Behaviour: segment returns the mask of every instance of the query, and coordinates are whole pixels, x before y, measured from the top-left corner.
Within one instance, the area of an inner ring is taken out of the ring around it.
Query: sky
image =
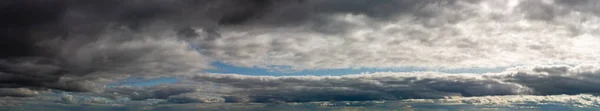
[[[324,102],[358,102],[389,101],[414,103],[457,104],[479,107],[499,105],[503,108],[512,108],[525,105],[545,105],[550,104],[572,108],[600,108],[597,97],[600,92],[600,49],[599,27],[594,24],[600,23],[600,1],[590,0],[174,0],[7,0],[0,3],[0,54],[0,110],[25,108],[33,103],[59,107],[86,105],[97,107],[120,106],[126,110],[130,107],[147,107],[152,110],[187,104],[197,104],[208,107],[223,105],[257,104],[300,104],[309,105]]]

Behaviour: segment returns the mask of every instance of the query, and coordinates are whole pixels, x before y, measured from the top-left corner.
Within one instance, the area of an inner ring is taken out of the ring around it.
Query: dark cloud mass
[[[185,45],[188,38],[171,38],[177,35],[178,30],[194,28],[206,28],[207,31],[216,30],[218,25],[237,25],[258,17],[275,4],[270,0],[181,0],[175,1],[153,0],[7,0],[0,3],[1,10],[0,29],[0,64],[0,87],[48,87],[78,91],[85,91],[87,90],[60,85],[61,78],[68,76],[80,76],[104,74],[139,74],[144,73],[149,75],[164,73],[194,72],[207,67],[208,60]],[[176,35],[164,35],[164,37],[148,34],[152,32],[158,32],[153,34],[163,34],[170,31]]]

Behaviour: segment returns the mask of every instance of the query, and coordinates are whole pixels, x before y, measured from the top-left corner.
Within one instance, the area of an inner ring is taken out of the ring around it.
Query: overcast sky
[[[533,98],[541,95],[582,94],[598,94],[600,90],[600,32],[600,1],[592,0],[50,0],[5,0],[0,3],[0,71],[0,102],[19,104],[35,101],[58,101],[68,104],[83,102],[103,104],[126,104],[119,100],[137,102],[160,101],[168,104],[218,102],[243,103],[251,102],[261,103],[332,101],[358,101],[424,99],[438,99],[457,96],[477,98],[483,96],[529,95]],[[76,98],[93,98],[89,101],[80,101]]]

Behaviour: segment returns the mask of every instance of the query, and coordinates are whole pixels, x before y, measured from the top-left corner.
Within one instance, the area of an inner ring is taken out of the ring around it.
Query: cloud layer
[[[540,65],[538,66],[523,66],[511,68],[499,73],[473,74],[450,74],[435,72],[408,72],[404,73],[390,72],[381,72],[365,74],[338,76],[285,76],[281,77],[265,76],[252,76],[229,74],[203,74],[182,78],[183,82],[172,84],[144,87],[123,86],[108,88],[103,92],[107,98],[126,97],[136,101],[143,101],[149,99],[160,99],[170,103],[220,103],[224,102],[239,103],[274,103],[328,101],[362,101],[385,100],[424,99],[435,99],[453,97],[466,97],[512,95],[549,95],[572,94],[597,94],[600,83],[595,81],[600,75],[600,67],[593,65],[568,66],[560,65]]]
[[[305,4],[287,5],[281,6],[277,13],[268,13],[265,20],[253,20],[251,25],[231,27],[222,27],[221,32],[221,37],[209,42],[201,42],[202,52],[231,64],[250,67],[255,66],[268,68],[273,65],[293,66],[291,70],[360,67],[397,67],[410,66],[456,68],[483,67],[505,67],[528,64],[566,64],[597,63],[598,53],[593,47],[598,47],[599,39],[595,37],[597,28],[591,24],[596,24],[599,20],[596,14],[589,10],[597,7],[585,5],[596,3],[592,1],[570,2],[546,0],[509,0],[491,1],[485,0],[461,1],[415,0],[374,1],[364,0],[354,0],[342,2],[338,0],[320,1],[307,0]],[[275,26],[267,24],[273,22],[282,22]],[[298,20],[290,18],[303,18]]]
[[[139,87],[131,86],[97,87],[85,87],[89,88],[100,88],[94,93],[70,93],[55,95],[62,99],[58,100],[70,104],[83,102],[87,103],[114,104],[125,101],[136,101],[142,104],[185,103],[273,103],[327,101],[364,101],[385,100],[432,99],[464,97],[495,96],[510,95],[550,95],[573,94],[591,94],[596,95],[600,89],[594,86],[600,85],[596,80],[600,75],[600,68],[596,65],[580,65],[576,66],[556,65],[538,65],[534,66],[522,66],[510,68],[500,73],[472,74],[450,74],[435,72],[407,72],[403,73],[393,72],[381,72],[364,74],[340,76],[284,76],[280,77],[268,76],[253,76],[230,74],[206,74],[182,76],[182,82],[155,86]],[[29,97],[42,95],[44,97],[57,91],[32,90],[25,88],[2,88],[0,92],[1,96]]]
[[[334,111],[345,110],[384,110],[388,109],[405,110],[415,110],[415,109],[427,111],[446,110],[487,110],[491,109],[500,110],[537,110],[541,109],[564,110],[594,110],[598,109],[598,97],[590,95],[559,95],[537,96],[527,96],[521,95],[519,96],[495,96],[473,97],[460,98],[438,99],[415,99],[399,101],[335,101],[319,102],[297,103],[272,104],[256,103],[251,104],[239,103],[214,103],[210,104],[202,103],[174,104],[151,104],[153,103],[150,99],[144,103],[131,101],[118,103],[104,103],[99,101],[92,103],[83,102],[79,104],[66,104],[58,103],[49,99],[46,101],[38,101],[32,104],[16,105],[8,108],[7,110],[29,110],[41,108],[52,111],[56,110],[59,111],[71,109],[77,109],[84,108],[93,111],[111,110],[126,111],[137,111],[141,110],[148,111],[175,110],[192,110],[215,111],[223,110],[236,111],[270,111],[289,110],[293,111],[312,110]],[[10,105],[11,102],[0,101],[4,105]],[[15,98],[4,99],[6,100],[15,99],[14,101],[19,101]]]
[[[574,66],[558,65],[515,66],[499,73],[474,74],[450,74],[435,72],[408,72],[404,73],[386,72],[340,76],[284,76],[280,77],[268,76],[253,76],[230,74],[206,74],[182,76],[182,82],[176,83],[142,87],[128,86],[118,86],[105,88],[102,92],[93,93],[85,92],[67,92],[55,90],[35,91],[23,88],[15,89],[0,89],[0,94],[7,97],[0,98],[6,103],[7,107],[18,107],[34,103],[45,104],[49,102],[53,104],[59,103],[65,107],[73,107],[70,105],[85,104],[99,107],[108,106],[155,109],[178,107],[185,108],[190,104],[197,104],[197,106],[188,108],[218,108],[216,110],[225,106],[232,105],[245,108],[251,107],[260,109],[265,108],[267,104],[301,104],[308,105],[313,104],[321,106],[360,104],[365,105],[382,104],[387,102],[376,102],[380,101],[405,102],[411,104],[431,103],[436,104],[463,104],[474,105],[478,107],[499,107],[520,108],[537,107],[551,105],[571,107],[572,106],[585,108],[598,107],[597,87],[600,83],[594,81],[600,76],[600,67],[596,65],[580,65]],[[9,96],[28,96],[28,98],[15,98]]]
[[[511,95],[509,96],[493,96],[473,97],[457,98],[435,99],[417,99],[405,100],[407,101],[416,102],[439,103],[459,103],[479,105],[486,106],[513,107],[518,108],[525,108],[533,106],[550,105],[564,106],[575,107],[600,107],[600,105],[598,102],[600,98],[596,96],[590,95],[553,95],[543,96],[521,95]]]
[[[362,0],[200,0],[165,1],[161,0],[115,0],[93,1],[71,0],[37,1],[9,0],[0,5],[7,6],[0,11],[0,15],[8,15],[0,20],[0,40],[0,96],[28,97],[56,93],[45,90],[54,89],[89,93],[66,94],[50,100],[66,103],[91,103],[116,104],[117,98],[127,98],[141,103],[183,103],[240,102],[276,103],[291,102],[394,100],[422,98],[442,98],[451,96],[542,95],[596,93],[600,91],[598,79],[600,74],[596,65],[549,65],[529,66],[537,64],[571,64],[598,63],[600,42],[597,25],[600,21],[596,7],[599,2],[589,0],[574,2],[562,0],[391,0],[384,1]],[[198,74],[207,69],[214,68],[209,63],[219,61],[237,66],[264,68],[278,70],[295,70],[368,67],[373,68],[420,67],[433,68],[461,68],[526,66],[510,68],[500,73],[474,74],[450,74],[435,72],[410,72],[404,73],[382,72],[370,74],[342,76],[286,76],[282,77],[237,75],[233,74]],[[153,77],[164,76],[177,76],[186,82],[147,87],[107,87],[103,85],[131,76]],[[291,69],[277,69],[280,65]]]
[[[197,52],[196,48],[192,47],[190,40],[201,40],[211,38],[210,34],[216,33],[217,25],[230,25],[241,24],[248,19],[265,12],[265,8],[273,6],[270,0],[243,1],[234,0],[218,1],[203,1],[191,0],[173,1],[151,0],[133,0],[129,1],[113,0],[97,1],[77,0],[33,1],[9,0],[2,3],[3,8],[0,14],[5,16],[0,21],[3,25],[0,29],[0,73],[3,77],[0,81],[0,87],[16,88],[21,87],[33,87],[50,88],[74,91],[90,91],[80,86],[85,83],[110,80],[131,76],[156,76],[190,74],[199,72],[210,67],[211,59]],[[205,29],[210,35],[199,35],[192,31],[196,28]]]

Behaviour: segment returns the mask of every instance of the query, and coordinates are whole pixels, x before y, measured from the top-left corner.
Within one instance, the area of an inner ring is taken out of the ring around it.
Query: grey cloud
[[[587,1],[575,2],[555,1],[551,3],[537,0],[512,2],[508,1],[454,0],[387,0],[383,1],[363,0],[223,0],[188,0],[174,1],[152,0],[115,0],[93,1],[71,0],[45,1],[27,1],[11,0],[4,3],[6,9],[0,13],[7,16],[0,21],[6,25],[0,29],[1,34],[0,73],[0,87],[42,87],[76,91],[93,91],[98,78],[112,79],[127,76],[166,76],[196,73],[211,67],[210,62],[218,60],[238,66],[266,68],[273,66],[290,66],[292,70],[361,67],[403,67],[407,66],[460,68],[469,67],[503,67],[518,64],[571,63],[582,63],[593,59],[598,51],[588,48],[598,46],[589,42],[600,41],[594,36],[596,28],[582,23],[594,24],[599,21],[596,16],[576,13],[596,8]],[[407,97],[459,94],[464,95],[513,94],[510,90],[471,91],[466,89],[446,89],[442,83],[463,85],[471,84],[478,90],[489,84],[497,84],[496,89],[511,89],[513,84],[494,79],[474,80],[463,83],[436,78],[429,80],[417,80],[426,86],[407,90],[428,91],[433,94],[411,94]],[[381,91],[383,87],[360,87],[356,89],[330,89],[337,92],[357,90],[353,95],[381,94],[386,96],[366,98],[399,98],[394,95],[385,95],[396,91]],[[305,88],[292,89],[302,91],[317,86],[309,85]],[[362,89],[377,90],[373,92],[358,92]],[[29,10],[15,11],[6,11],[21,8]],[[407,85],[411,82],[397,81]],[[294,97],[286,99],[294,102]],[[539,23],[538,19],[548,21]]]
[[[597,94],[600,90],[600,88],[595,87],[600,84],[600,82],[596,80],[600,78],[600,68],[595,65],[582,65],[574,67],[568,66],[549,66],[527,67],[513,69],[517,71],[507,75],[499,76],[499,78],[505,79],[504,81],[516,83],[526,86],[530,88],[537,94],[543,95],[562,94],[580,94],[584,93],[589,94]]]
[[[261,19],[256,19],[250,22],[254,25],[266,25],[275,24],[279,25],[317,22],[313,25],[317,25],[322,23],[326,24],[330,20],[326,20],[329,15],[342,14],[362,14],[375,19],[388,20],[401,15],[409,15],[427,18],[437,16],[441,10],[429,9],[427,5],[437,4],[441,6],[448,5],[453,5],[458,1],[452,0],[448,1],[440,0],[394,0],[380,1],[358,0],[329,0],[325,1],[315,0],[304,0],[296,4],[292,3],[285,5],[276,6],[269,13],[265,13]],[[339,29],[344,27],[335,27]]]
[[[554,0],[555,4],[557,4],[561,6],[570,11],[575,11],[587,13],[600,14],[598,11],[599,11],[598,6],[600,3],[600,2],[593,0],[579,0],[575,1],[567,0]]]
[[[167,100],[172,103],[224,103],[225,101],[225,99],[220,97],[217,95],[209,95],[198,93],[186,93],[182,94],[169,96],[169,97]]]
[[[600,85],[594,81],[600,77],[598,72],[600,68],[595,65],[580,65],[576,66],[556,65],[538,65],[536,66],[522,66],[509,68],[503,72],[480,74],[449,74],[434,72],[408,72],[404,73],[382,72],[366,74],[339,76],[285,76],[281,77],[265,76],[253,76],[229,74],[204,74],[192,76],[183,79],[182,83],[145,87],[119,87],[107,88],[103,93],[128,97],[135,101],[141,101],[151,99],[160,99],[172,103],[206,103],[213,102],[246,103],[250,102],[263,103],[302,102],[325,101],[361,101],[384,100],[427,99],[435,99],[453,97],[466,97],[512,95],[549,95],[572,94],[597,94],[598,90],[595,86]]]
[[[549,108],[561,110],[577,109],[578,110],[593,110],[600,106],[597,102],[600,98],[590,95],[555,95],[541,96],[519,95],[514,95],[510,96],[495,96],[473,97],[438,99],[415,99],[399,101],[333,101],[317,102],[299,103],[277,104],[254,103],[250,104],[242,103],[212,103],[208,104],[204,103],[172,104],[141,104],[133,103],[111,104],[99,104],[95,103],[77,104],[67,104],[51,102],[39,102],[15,106],[4,108],[0,107],[0,109],[13,110],[32,110],[42,108],[46,110],[61,110],[83,109],[91,111],[120,110],[118,111],[137,111],[141,110],[148,111],[183,110],[221,111],[225,110],[230,111],[279,111],[283,110],[290,111],[321,110],[326,111],[349,110],[387,110],[391,109],[400,110],[413,110],[417,109],[426,111],[447,110],[478,110],[501,109],[512,110],[510,109],[531,110],[537,110],[541,108]],[[4,102],[0,99],[0,103],[12,103],[10,102]],[[0,106],[11,106],[6,104],[0,104]]]
[[[529,0],[525,1],[521,1],[519,8],[526,14],[528,18],[532,19],[541,20],[551,21],[558,17],[566,15],[568,11],[566,10],[562,10],[554,4],[546,3],[540,0]]]
[[[569,106],[583,108],[591,108],[600,106],[597,102],[599,98],[595,96],[587,94],[580,94],[578,95],[546,95],[542,96],[530,95],[519,95],[497,96],[471,97],[462,97],[439,99],[412,99],[406,101],[416,102],[439,103],[460,103],[476,105],[483,106],[508,107],[513,108],[519,108],[522,106],[535,106],[548,105],[565,106]]]
[[[190,93],[198,92],[202,92],[206,94],[223,94],[230,90],[214,86],[211,84],[185,84],[167,84],[155,86],[144,87],[122,86],[108,88],[102,93],[120,95],[128,97],[134,100],[158,99],[162,99],[166,100],[170,97],[176,95],[180,95]]]
[[[598,90],[595,80],[599,77],[597,73],[600,69],[597,65],[580,65],[576,66],[554,65],[538,65],[536,66],[522,66],[510,68],[503,72],[480,74],[449,74],[434,72],[409,72],[405,73],[383,72],[368,74],[337,76],[284,76],[280,77],[266,76],[252,76],[229,74],[204,74],[186,77],[181,83],[144,87],[118,86],[106,88],[103,92],[95,93],[76,93],[58,96],[62,99],[49,99],[55,101],[60,101],[70,104],[78,104],[82,102],[87,102],[97,104],[139,104],[169,104],[192,103],[278,103],[293,102],[342,101],[404,100],[421,99],[458,99],[465,97],[462,101],[477,104],[478,97],[484,96],[529,95],[538,99],[537,95],[556,95],[567,94],[571,95],[582,94],[597,94]],[[96,99],[84,99],[92,97]]]
[[[5,16],[0,20],[3,25],[0,29],[0,46],[2,50],[0,54],[0,72],[5,78],[0,79],[0,87],[46,87],[74,91],[89,91],[78,85],[74,85],[82,82],[70,82],[66,84],[61,83],[62,78],[91,78],[81,76],[92,76],[96,78],[112,78],[116,76],[139,75],[178,75],[198,72],[203,69],[210,68],[210,59],[197,52],[188,41],[192,39],[203,40],[210,37],[199,35],[195,38],[183,37],[181,29],[200,28],[211,33],[215,33],[219,25],[233,25],[245,23],[248,19],[256,17],[263,13],[274,4],[269,0],[241,1],[234,0],[204,1],[190,0],[176,1],[146,0],[142,1],[138,0],[127,1],[115,0],[94,1],[84,0],[30,1],[14,0],[9,0],[1,2],[2,8],[1,15]]]
[[[481,77],[477,75],[450,75],[434,73],[402,73],[398,74],[390,73],[379,73],[375,74],[334,77],[305,77],[301,76],[297,77],[260,77],[236,75],[199,75],[190,79],[203,82],[212,82],[222,84],[226,87],[232,87],[239,90],[233,91],[232,94],[247,96],[254,102],[274,102],[278,101],[291,102],[332,101],[354,101],[377,100],[394,100],[414,98],[442,98],[445,96],[472,96],[495,95],[503,95],[526,94],[530,93],[529,89],[518,84],[504,82],[494,79]]]
[[[25,88],[0,88],[0,97],[10,96],[11,97],[30,97],[39,95],[39,92],[34,90],[32,90]]]
[[[600,77],[598,73],[599,67],[592,65],[566,66],[556,65],[541,65],[537,66],[523,66],[510,68],[503,72],[499,73],[475,74],[449,74],[430,72],[396,73],[390,72],[382,72],[371,74],[340,76],[291,76],[287,77],[255,76],[217,74],[199,75],[188,78],[197,82],[217,84],[221,87],[225,87],[232,90],[216,94],[223,94],[222,98],[229,102],[236,102],[237,100],[228,101],[228,98],[234,99],[236,98],[240,99],[247,98],[247,101],[267,103],[272,102],[300,102],[323,101],[353,101],[386,100],[418,99],[427,98],[440,98],[456,96],[470,97],[475,96],[518,95],[547,95],[570,94],[595,94],[599,91],[595,86],[600,85],[594,81]],[[197,90],[199,93],[203,90]]]

